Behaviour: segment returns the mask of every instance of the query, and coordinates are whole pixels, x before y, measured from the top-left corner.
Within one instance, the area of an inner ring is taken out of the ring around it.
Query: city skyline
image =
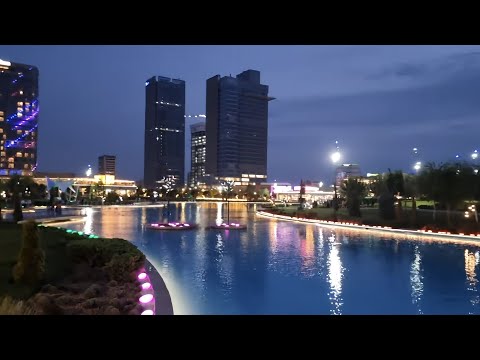
[[[186,114],[205,114],[205,80],[216,74],[240,73],[246,69],[258,69],[262,74],[262,82],[268,85],[277,100],[271,103],[269,118],[268,169],[269,180],[297,182],[300,178],[326,180],[334,172],[328,158],[335,140],[339,140],[344,162],[359,164],[365,172],[384,172],[389,168],[410,171],[413,165],[411,149],[417,147],[422,161],[446,161],[458,154],[467,155],[477,148],[476,135],[480,129],[476,119],[480,114],[476,98],[480,82],[480,46],[1,46],[0,58],[11,62],[31,64],[39,68],[42,107],[38,154],[40,171],[73,171],[80,174],[103,152],[117,155],[119,177],[140,180],[143,176],[142,162],[137,161],[143,156],[143,138],[141,130],[144,116],[144,81],[155,73],[185,80],[187,84]],[[58,161],[60,151],[69,162]],[[191,163],[188,155],[184,162]],[[87,67],[83,63],[96,64]]]

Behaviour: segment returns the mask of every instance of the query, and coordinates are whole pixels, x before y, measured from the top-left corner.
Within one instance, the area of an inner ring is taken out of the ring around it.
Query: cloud
[[[401,127],[410,126],[414,129],[418,124],[430,123],[447,127],[460,119],[464,121],[475,122],[475,116],[480,116],[480,103],[477,98],[480,93],[480,67],[475,66],[456,73],[445,79],[434,83],[404,89],[388,90],[328,97],[318,96],[273,101],[271,107],[271,121],[279,126],[325,126],[342,127],[347,126],[356,127],[397,126]],[[420,74],[421,70],[404,70],[404,72]]]

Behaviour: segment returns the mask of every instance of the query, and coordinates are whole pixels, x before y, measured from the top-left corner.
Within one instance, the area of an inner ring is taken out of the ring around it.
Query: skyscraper
[[[116,157],[112,155],[103,155],[98,158],[98,170],[99,174],[104,175],[116,175]]]
[[[33,66],[5,61],[0,59],[0,175],[31,175],[37,166],[37,134],[39,112],[38,95],[39,97],[38,82],[39,70]]]
[[[244,185],[254,182],[263,182],[267,177],[268,106],[268,101],[275,99],[268,96],[268,86],[260,83],[260,72],[255,70],[247,70],[235,77],[229,76],[221,77],[217,75],[207,80],[206,119],[206,171],[212,178],[220,180],[233,180]]]
[[[190,173],[189,186],[194,186],[200,183],[204,182],[205,173],[206,145],[206,140],[205,123],[203,122],[191,124],[191,168]]]
[[[146,86],[145,134],[144,161],[144,184],[148,187],[156,187],[158,181],[165,177],[173,178],[178,186],[182,186],[184,182],[185,144],[185,81],[159,76],[147,79]]]

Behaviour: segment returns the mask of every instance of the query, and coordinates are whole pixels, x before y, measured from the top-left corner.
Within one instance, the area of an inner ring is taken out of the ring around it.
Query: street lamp
[[[416,162],[414,166],[413,167],[416,172],[418,172],[421,168],[421,162]]]
[[[336,180],[337,182],[336,175],[336,170],[335,168],[334,185],[334,200],[333,204],[334,212],[334,221],[337,221],[338,201],[337,191],[337,187]],[[333,153],[331,155],[331,160],[334,165],[340,160],[341,156],[337,145],[337,150]]]
[[[478,154],[477,150],[473,150],[475,151],[471,154],[471,158],[474,160],[476,160],[478,158]]]
[[[91,166],[89,165],[88,164],[88,169],[86,171],[86,176],[89,177],[91,176],[92,172]]]

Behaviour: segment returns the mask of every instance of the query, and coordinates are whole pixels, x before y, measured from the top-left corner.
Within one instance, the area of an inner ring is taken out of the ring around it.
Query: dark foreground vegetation
[[[70,233],[63,229],[39,226],[31,220],[21,225],[10,223],[0,223],[0,314],[42,314],[89,315],[104,314],[117,315],[126,314],[139,315],[142,309],[138,302],[140,294],[140,285],[135,277],[139,270],[144,267],[145,257],[134,245],[124,239],[105,239],[87,235]]]

